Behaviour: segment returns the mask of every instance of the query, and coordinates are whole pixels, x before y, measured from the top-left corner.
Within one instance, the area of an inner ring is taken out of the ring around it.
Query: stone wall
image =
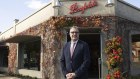
[[[9,47],[9,51],[8,60],[8,73],[16,73],[16,69],[17,61],[16,63],[17,59],[17,54],[16,50],[17,52],[17,47],[16,43],[11,43]]]
[[[131,47],[131,42],[130,44],[131,40],[130,37],[131,39],[130,35],[132,30],[138,32],[136,31],[140,31],[140,23],[133,22],[129,20],[121,18],[117,18],[119,19],[117,20],[115,28],[116,34],[121,36],[122,37],[122,41],[123,53],[123,61],[122,68],[125,73],[126,71],[129,76],[130,72],[130,65],[131,67],[130,63],[131,64],[130,60],[132,59],[130,57],[131,53],[130,49]]]

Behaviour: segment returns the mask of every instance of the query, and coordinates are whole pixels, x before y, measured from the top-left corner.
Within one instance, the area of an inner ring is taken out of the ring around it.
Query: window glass
[[[135,34],[133,35],[132,36],[132,44],[131,42],[132,46],[131,44],[132,51],[130,53],[131,66],[130,64],[131,67],[131,76],[136,76],[140,74],[140,36],[139,38],[140,34]]]
[[[0,66],[3,67],[8,67],[8,54],[9,50],[8,46],[0,46]]]
[[[35,41],[29,42],[24,43],[24,47],[23,58],[23,65],[25,66],[22,66],[26,69],[35,70],[40,70],[40,42],[41,44],[40,40]]]

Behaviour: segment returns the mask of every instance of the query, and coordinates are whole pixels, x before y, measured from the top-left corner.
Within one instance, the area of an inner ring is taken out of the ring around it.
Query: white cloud
[[[39,9],[47,4],[48,3],[41,1],[43,0],[31,0],[24,3],[28,6],[26,7],[28,7],[32,9]]]

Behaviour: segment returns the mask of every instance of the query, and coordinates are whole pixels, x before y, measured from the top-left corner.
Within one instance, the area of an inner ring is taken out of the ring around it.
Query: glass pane
[[[132,51],[131,56],[130,54],[132,64],[131,69],[131,74],[132,76],[137,75],[139,75],[140,73],[140,35],[136,34],[137,35],[132,35]]]
[[[40,41],[39,39],[39,41],[29,42],[24,44],[25,46],[25,50],[23,55],[24,61],[24,68],[34,70],[40,70],[40,43],[41,45]]]
[[[9,48],[6,46],[1,46],[0,49],[0,66],[3,67],[8,67],[8,56]]]

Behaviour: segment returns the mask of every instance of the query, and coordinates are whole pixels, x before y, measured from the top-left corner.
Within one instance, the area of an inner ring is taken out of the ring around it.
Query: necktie
[[[71,58],[72,56],[74,51],[75,45],[77,43],[73,43],[73,45],[71,47],[71,52],[70,50],[71,54]]]

